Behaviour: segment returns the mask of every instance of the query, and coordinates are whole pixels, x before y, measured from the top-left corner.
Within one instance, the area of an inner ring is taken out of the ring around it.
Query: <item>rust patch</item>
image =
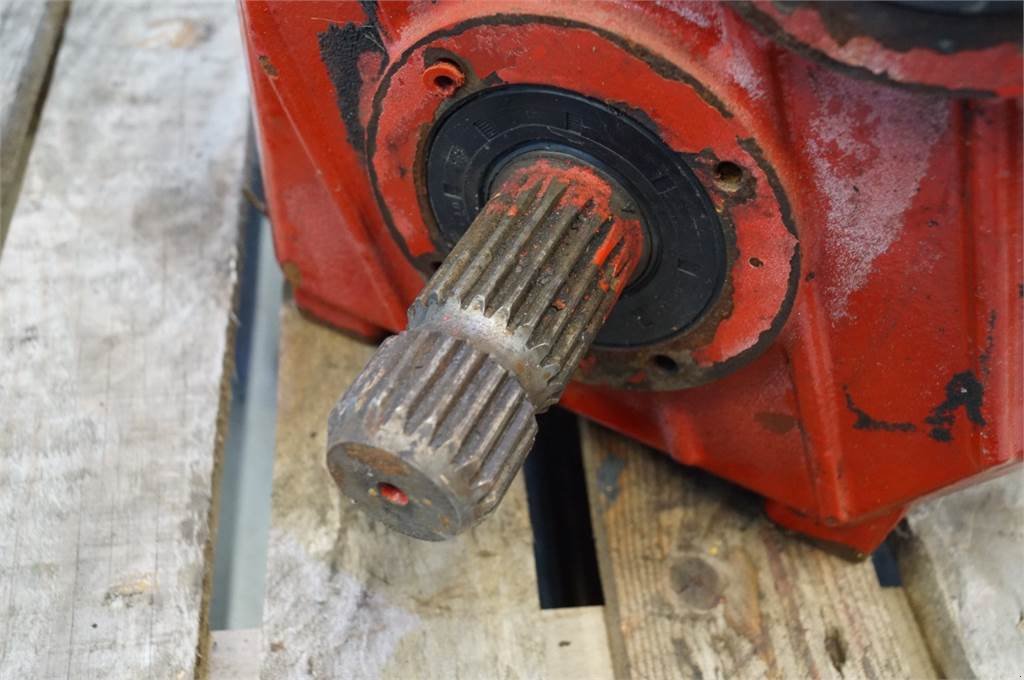
[[[985,379],[989,376],[991,368],[991,359],[993,354],[995,342],[995,328],[997,316],[995,310],[991,310],[987,320],[986,342],[984,350],[979,356],[979,363],[982,375]]]
[[[351,443],[344,446],[347,456],[364,464],[386,476],[405,476],[408,471],[406,466],[391,453],[372,447],[360,444]]]
[[[297,289],[301,286],[302,280],[301,272],[297,264],[291,261],[286,261],[281,264],[283,273],[289,285],[293,290]]]
[[[277,69],[272,63],[267,55],[258,55],[258,62],[261,68],[268,77],[275,78],[279,76]]]

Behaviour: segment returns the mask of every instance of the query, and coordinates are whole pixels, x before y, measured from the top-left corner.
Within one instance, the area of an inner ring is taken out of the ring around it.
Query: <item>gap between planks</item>
[[[0,8],[0,248],[1,252],[20,186],[25,164],[32,141],[33,127],[45,97],[47,77],[59,44],[61,31],[68,9],[68,1],[5,0]]]

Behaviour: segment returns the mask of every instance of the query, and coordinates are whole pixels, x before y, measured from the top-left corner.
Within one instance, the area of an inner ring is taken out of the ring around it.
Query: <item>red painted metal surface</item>
[[[957,23],[965,27],[979,17],[952,13],[925,13],[891,3],[842,2],[783,6],[772,2],[759,1],[743,7],[743,11],[766,32],[778,35],[787,45],[862,75],[893,82],[955,91],[968,96],[972,93],[1018,98],[1024,89],[1021,77],[1021,47],[1018,41],[997,41],[986,35],[992,28],[1021,21],[1012,13],[981,18],[987,24],[974,31],[973,39],[967,38],[957,53],[926,48],[927,41],[921,37],[929,24]],[[914,29],[905,35],[886,30],[899,20],[910,22]],[[883,24],[872,31],[870,23]]]
[[[877,546],[913,500],[998,472],[1022,458],[1022,206],[1020,51],[958,53],[943,63],[934,55],[914,55],[915,63],[944,64],[960,90],[973,69],[985,68],[990,87],[1005,98],[972,99],[901,88],[838,71],[768,39],[730,6],[713,3],[593,3],[585,6],[503,0],[490,3],[382,3],[372,12],[361,4],[338,2],[243,2],[242,17],[253,83],[264,175],[277,253],[302,308],[339,327],[371,338],[404,327],[405,309],[421,287],[436,249],[419,189],[426,132],[453,96],[494,83],[545,83],[604,100],[640,116],[674,149],[689,156],[731,235],[728,280],[713,317],[683,339],[705,385],[666,391],[640,370],[623,387],[574,383],[562,404],[692,465],[700,466],[762,494],[774,520],[804,533],[866,552]],[[440,54],[457,55],[465,81],[451,87],[424,76]],[[749,181],[741,192],[714,176],[715,164],[723,159],[740,165]],[[596,352],[583,361],[583,379],[592,366],[615,361],[614,354]]]

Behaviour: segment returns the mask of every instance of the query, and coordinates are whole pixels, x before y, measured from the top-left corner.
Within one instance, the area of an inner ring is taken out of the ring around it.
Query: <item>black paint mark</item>
[[[365,153],[365,130],[359,116],[359,103],[363,81],[359,66],[360,57],[367,53],[378,53],[381,57],[378,74],[386,67],[388,59],[379,30],[372,20],[372,14],[371,23],[361,26],[351,23],[341,26],[331,24],[327,30],[318,34],[321,59],[325,65],[335,90],[337,105],[344,123],[348,140],[361,154]]]
[[[913,423],[907,422],[892,422],[875,419],[863,410],[856,406],[848,389],[845,385],[844,390],[847,409],[857,417],[853,425],[854,429],[878,431],[897,432],[911,432],[916,431],[916,427]]]
[[[972,371],[965,371],[954,375],[945,387],[946,399],[932,410],[931,414],[924,421],[932,427],[928,435],[937,442],[951,442],[956,410],[963,406],[969,420],[976,425],[985,426],[986,422],[981,412],[984,388]]]
[[[540,607],[544,609],[604,604],[587,496],[586,481],[577,418],[563,409],[554,408],[538,417],[539,432],[523,469],[526,484],[529,515],[533,533],[533,543]]]

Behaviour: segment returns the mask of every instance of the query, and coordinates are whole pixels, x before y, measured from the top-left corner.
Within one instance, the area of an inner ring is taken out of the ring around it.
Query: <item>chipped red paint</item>
[[[704,385],[669,391],[646,390],[662,379],[655,364],[625,365],[617,386],[572,384],[561,402],[570,409],[765,495],[771,517],[790,528],[867,552],[876,546],[914,500],[999,471],[1022,458],[1022,206],[1020,67],[1008,82],[974,81],[969,53],[960,53],[955,64],[934,53],[903,55],[899,74],[943,73],[952,89],[991,89],[1004,98],[956,99],[861,79],[776,44],[726,4],[592,2],[583,15],[571,4],[498,0],[491,3],[381,3],[370,17],[362,4],[338,2],[243,2],[243,15],[276,249],[301,307],[336,325],[370,337],[404,327],[404,312],[439,253],[419,187],[425,134],[448,102],[498,82],[559,86],[612,103],[650,123],[667,143],[689,159],[730,233],[728,285],[708,317],[679,340]],[[333,75],[321,55],[320,36],[332,26],[345,30],[361,53],[347,95],[358,101],[357,114],[343,117]],[[437,93],[423,73],[440,59],[456,64],[466,80],[455,92]],[[582,372],[606,377],[614,367],[616,352],[596,351],[582,361]],[[719,161],[732,161],[745,172],[739,188],[714,178]],[[1020,56],[984,53],[976,64]]]
[[[516,163],[512,168],[502,172],[497,181],[496,194],[506,194],[514,191],[532,178],[547,177],[549,182],[554,181],[564,183],[567,188],[560,201],[560,205],[570,205],[598,215],[619,213],[612,207],[614,190],[608,180],[589,167],[541,157],[527,162]],[[639,219],[618,218],[614,220],[595,251],[592,262],[600,268],[612,257],[614,279],[600,278],[595,284],[607,293],[613,284],[617,293],[627,284],[638,266],[644,246],[643,228]],[[506,212],[511,216],[515,215],[518,208],[514,205]]]

